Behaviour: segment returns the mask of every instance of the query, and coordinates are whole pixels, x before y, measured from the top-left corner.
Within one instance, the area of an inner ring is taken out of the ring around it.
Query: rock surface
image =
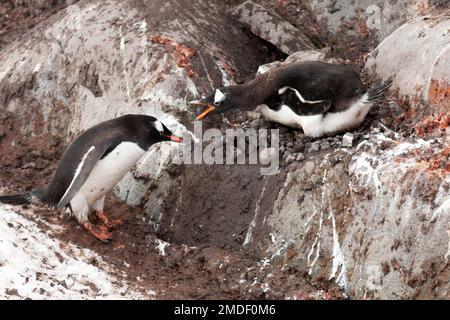
[[[311,40],[298,29],[282,18],[277,14],[265,8],[250,0],[249,0],[236,7],[233,11],[233,15],[237,16],[240,22],[244,23],[250,26],[251,31],[258,36],[273,44],[286,54],[291,54],[298,51],[308,49],[310,50],[315,48]]]
[[[372,134],[369,140],[365,140],[349,151],[338,149],[328,152],[290,170],[267,221],[271,234],[270,254],[284,252],[286,261],[316,278],[330,279],[344,288],[346,293],[353,297],[385,299],[408,298],[449,298],[450,218],[450,176],[447,168],[434,169],[433,163],[449,145],[424,140],[406,141],[391,140],[382,134]]]
[[[323,0],[312,0],[310,5],[317,18],[326,21],[329,30],[333,33],[335,33],[345,29],[349,36],[356,32],[374,32],[380,41],[390,35],[397,28],[410,19],[427,13],[430,9],[434,7],[434,1],[421,0],[417,1],[400,0],[388,2],[377,0],[345,1]],[[347,29],[348,24],[357,25],[354,29]],[[437,4],[438,8],[441,5]]]
[[[171,159],[178,148],[170,143],[154,147],[114,190],[121,199],[144,208],[145,216],[126,206],[114,204],[111,209],[115,214],[133,212],[112,246],[95,245],[72,222],[68,226],[72,232],[55,234],[66,242],[73,238],[79,246],[92,247],[117,267],[125,261],[136,262],[136,267],[126,271],[139,283],[146,274],[145,283],[159,283],[158,297],[219,298],[294,298],[299,287],[304,286],[302,274],[308,274],[309,280],[337,284],[351,298],[450,298],[449,270],[450,246],[450,145],[448,123],[443,122],[419,138],[403,121],[406,113],[412,115],[410,120],[414,125],[421,119],[402,104],[404,100],[423,111],[437,98],[446,101],[448,49],[447,16],[417,20],[402,27],[382,43],[366,66],[373,76],[383,78],[397,72],[395,85],[401,96],[392,107],[378,106],[361,128],[352,133],[352,145],[339,136],[312,141],[300,132],[255,119],[251,126],[277,128],[281,136],[280,158],[285,160],[276,175],[262,177],[257,165],[173,165]],[[216,1],[109,1],[78,2],[43,22],[20,41],[0,52],[0,92],[2,164],[1,184],[28,190],[48,180],[65,144],[78,133],[96,123],[129,112],[154,114],[177,133],[191,131],[194,113],[185,104],[190,97],[208,94],[214,87],[252,77],[258,66],[270,61],[259,58],[263,44],[240,28]],[[285,62],[307,59],[327,59],[325,51],[302,51],[289,56]],[[225,129],[217,117],[203,121],[204,129],[214,127]],[[182,290],[177,297],[166,291],[175,282],[183,282]],[[383,113],[399,130],[390,130],[376,115]],[[392,44],[402,44],[403,37],[409,42],[396,49],[398,57],[392,55]],[[54,212],[47,212],[47,223],[57,225]],[[286,265],[295,268],[295,273],[288,275],[280,271]],[[8,210],[5,216],[31,227]],[[413,43],[428,46],[429,50],[411,49]],[[242,252],[251,255],[253,260],[243,260]],[[192,283],[201,283],[201,287],[192,292]],[[155,248],[170,259],[159,258]],[[58,268],[59,262],[51,260],[51,266]],[[399,0],[396,5],[404,9],[405,3]],[[423,79],[429,80],[430,87],[423,86]],[[4,225],[6,231],[21,231]],[[121,287],[110,294],[124,293]],[[344,10],[341,14],[360,12]],[[417,103],[417,97],[428,104]],[[313,294],[319,299],[327,295]],[[0,241],[6,248],[10,243]],[[164,278],[169,271],[172,278]],[[427,63],[424,69],[422,55]]]
[[[450,123],[450,98],[450,11],[439,15],[417,18],[403,25],[381,43],[368,59],[365,69],[370,73],[385,78],[392,74],[396,75],[393,86],[397,90],[400,98],[411,107],[411,112],[417,113],[414,118],[423,118],[424,126],[418,131],[426,131],[438,127],[444,130]],[[392,53],[392,48],[396,48],[394,56]]]

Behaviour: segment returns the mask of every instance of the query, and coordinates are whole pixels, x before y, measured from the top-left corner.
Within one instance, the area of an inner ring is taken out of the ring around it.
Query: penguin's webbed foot
[[[109,228],[113,228],[119,225],[123,224],[123,220],[119,218],[117,219],[110,220],[109,218],[104,211],[96,211],[96,214],[98,218],[102,221],[105,226]]]
[[[83,226],[92,234],[97,238],[103,242],[108,243],[112,238],[112,234],[108,231],[108,227],[101,225],[95,225],[87,221],[83,223]]]

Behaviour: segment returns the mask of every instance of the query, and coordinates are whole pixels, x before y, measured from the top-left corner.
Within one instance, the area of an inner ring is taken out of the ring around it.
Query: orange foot
[[[97,238],[103,242],[109,242],[112,238],[112,234],[107,230],[109,229],[105,226],[99,225],[95,225],[89,222],[84,222],[83,226],[91,233]]]
[[[96,213],[97,217],[103,222],[103,224],[109,228],[113,228],[124,223],[122,219],[115,219],[111,221],[108,217],[104,211],[99,211],[97,212]]]

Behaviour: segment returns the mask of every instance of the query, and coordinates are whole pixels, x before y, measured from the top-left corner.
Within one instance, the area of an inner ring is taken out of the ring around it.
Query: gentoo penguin
[[[207,106],[206,110],[197,116],[197,120],[203,119],[206,115],[212,112],[218,112],[222,113],[234,109],[239,109],[245,111],[257,111],[261,113],[269,120],[294,128],[303,129],[306,136],[319,137],[327,135],[334,135],[340,132],[358,127],[364,120],[376,100],[382,96],[392,83],[392,77],[374,88],[364,91],[363,84],[358,75],[351,67],[344,65],[337,65],[321,62],[308,61],[275,68],[257,76],[252,80],[244,84],[218,88],[213,94],[204,99],[191,101],[191,104],[196,105]]]
[[[79,135],[69,146],[64,153],[48,186],[44,188],[36,189],[29,193],[0,196],[0,202],[15,204],[21,204],[30,203],[37,200],[50,206],[58,208],[68,207],[78,221],[82,225],[96,237],[104,242],[112,238],[108,229],[121,221],[110,221],[103,211],[105,196],[113,188],[147,151],[153,144],[164,141],[182,142],[182,138],[177,137],[162,123],[154,117],[145,115],[125,115],[118,118],[100,123]],[[88,216],[91,211],[95,212],[104,225],[95,225],[88,221]]]

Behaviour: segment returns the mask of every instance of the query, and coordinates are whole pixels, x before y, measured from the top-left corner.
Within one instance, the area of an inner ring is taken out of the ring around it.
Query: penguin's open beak
[[[196,117],[196,120],[200,120],[204,118],[207,114],[215,110],[215,107],[212,105],[208,105],[207,109],[202,112],[201,114]]]
[[[207,106],[207,107],[201,114],[196,117],[196,120],[200,120],[204,118],[207,114],[215,110],[215,106],[212,105],[205,102],[201,100],[194,100],[190,102],[190,104],[195,105],[203,106]]]
[[[166,135],[165,137],[171,141],[175,142],[180,143],[183,141],[183,138],[172,135]]]

